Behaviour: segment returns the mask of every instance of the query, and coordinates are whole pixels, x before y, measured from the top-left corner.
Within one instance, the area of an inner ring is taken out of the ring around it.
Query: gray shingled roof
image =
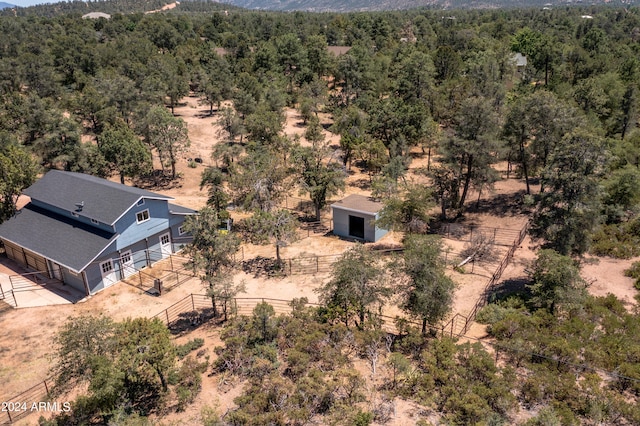
[[[170,203],[168,203],[169,212],[172,214],[177,215],[193,215],[197,213],[197,211],[189,208],[174,204]]]
[[[373,200],[369,197],[356,194],[352,194],[337,202],[332,204],[331,207],[340,209],[349,210],[354,212],[370,214],[376,214],[383,208],[383,204]]]
[[[160,199],[169,200],[173,198],[141,189],[120,184],[96,177],[80,173],[51,170],[23,192],[34,200],[38,200],[67,211],[75,211],[80,215],[112,226],[116,221],[142,198]],[[82,204],[82,208],[77,207]]]
[[[77,272],[81,271],[101,253],[116,238],[117,234],[104,231],[88,225],[84,225],[70,218],[55,214],[29,203],[12,218],[0,225],[0,236],[4,239],[54,261]]]

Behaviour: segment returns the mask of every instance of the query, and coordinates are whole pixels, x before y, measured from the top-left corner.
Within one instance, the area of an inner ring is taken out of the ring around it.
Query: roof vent
[[[84,206],[84,201],[83,201],[79,203],[77,203],[75,204],[76,208],[76,211],[82,211],[82,210]]]

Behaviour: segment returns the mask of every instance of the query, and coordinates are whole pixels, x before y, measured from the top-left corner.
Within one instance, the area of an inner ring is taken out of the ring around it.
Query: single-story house
[[[89,295],[93,294],[174,253],[191,240],[188,234],[183,231],[182,225],[187,216],[197,214],[194,210],[169,203],[170,197],[79,173],[51,170],[23,192],[31,198],[30,202],[13,217],[0,225],[0,237],[8,257],[27,267],[61,281]]]
[[[523,76],[528,63],[527,57],[523,55],[524,54],[518,52],[513,55],[512,60],[515,65],[517,73]]]
[[[379,213],[383,207],[382,203],[373,200],[369,197],[355,194],[353,194],[331,205],[333,221],[333,234],[343,237],[359,239],[368,242],[376,242],[387,233],[387,230],[377,227],[375,222],[378,218]]]

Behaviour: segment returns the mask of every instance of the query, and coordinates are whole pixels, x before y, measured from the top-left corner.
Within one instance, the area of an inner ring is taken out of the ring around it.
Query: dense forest
[[[229,283],[241,237],[270,241],[277,249],[288,239],[296,220],[276,206],[293,187],[309,196],[319,217],[328,199],[344,187],[347,170],[357,167],[369,174],[372,195],[385,202],[381,223],[406,233],[404,253],[387,266],[362,247],[346,252],[321,292],[322,308],[310,308],[298,300],[289,316],[277,316],[269,305],[258,305],[252,316],[229,319],[215,363],[186,357],[193,346],[175,348],[158,323],[133,320],[118,324],[99,317],[68,322],[56,341],[60,360],[76,354],[79,363],[55,365],[60,385],[84,385],[88,393],[74,402],[74,410],[49,424],[144,424],[146,415],[165,411],[168,391],[176,394],[178,411],[197,394],[201,372],[221,374],[245,385],[234,411],[221,418],[209,411],[204,424],[366,424],[388,420],[392,398],[411,400],[425,408],[421,424],[640,424],[639,316],[613,297],[592,298],[577,271],[585,253],[628,258],[640,255],[640,131],[637,126],[640,76],[640,10],[604,7],[438,12],[426,10],[341,14],[254,12],[195,2],[161,13],[143,14],[162,6],[161,2],[99,2],[111,19],[82,19],[97,3],[75,2],[2,12],[0,25],[0,222],[15,214],[17,196],[45,169],[56,168],[141,183],[146,179],[179,179],[175,166],[180,152],[190,144],[185,124],[172,110],[187,94],[196,94],[224,129],[213,152],[218,167],[207,167],[201,180],[209,195],[208,207],[186,225],[195,240],[187,249],[193,269],[200,272],[215,306],[223,302],[219,316],[228,314],[224,302],[240,290]],[[528,186],[521,203],[532,208],[530,235],[544,246],[531,268],[527,290],[491,304],[479,314],[491,337],[486,346],[436,338],[428,329],[447,314],[452,288],[439,260],[441,242],[427,234],[432,220],[455,221],[464,216],[470,191],[490,188],[499,178],[493,165],[502,160]],[[399,336],[382,333],[372,312],[394,292],[402,294],[401,308],[423,328],[402,327]],[[242,224],[245,234],[211,232],[227,215],[229,201],[253,214]],[[282,134],[284,108],[296,108],[306,123],[305,145]],[[406,178],[414,150],[435,159],[418,172],[431,183],[425,187]],[[326,145],[317,114],[332,114],[331,132],[340,136],[339,151]],[[372,401],[356,360],[365,360],[378,384],[378,400]],[[334,56],[328,46],[349,46],[348,52]],[[628,272],[640,280],[639,264]],[[163,169],[153,172],[153,155]],[[516,52],[527,58],[526,64],[515,60]],[[520,409],[530,414],[518,419]]]

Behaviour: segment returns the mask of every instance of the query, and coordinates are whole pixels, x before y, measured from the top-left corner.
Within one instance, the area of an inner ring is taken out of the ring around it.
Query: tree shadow
[[[487,300],[491,303],[507,299],[512,296],[515,296],[525,300],[529,299],[530,295],[530,291],[527,289],[526,285],[530,283],[529,279],[525,277],[520,277],[502,281],[497,285],[491,288],[487,293]]]
[[[248,274],[252,274],[254,278],[267,277],[265,278],[281,277],[284,275],[284,271],[282,263],[280,263],[274,258],[269,258],[261,256],[256,257],[242,262],[242,271]]]
[[[475,201],[470,202],[469,211],[480,213],[495,215],[501,217],[532,213],[532,208],[524,204],[524,198],[526,194],[526,190],[521,190],[511,194],[499,194],[487,199],[481,199],[479,203]]]
[[[358,188],[363,190],[367,190],[371,188],[371,183],[369,179],[367,178],[360,178],[350,182],[350,186],[354,186]]]
[[[170,170],[154,170],[150,173],[133,179],[133,183],[136,187],[147,190],[158,189],[173,189],[182,187],[182,178],[177,174],[176,179],[172,178]]]
[[[205,324],[210,322],[215,319],[216,324],[221,322],[221,317],[216,318],[214,317],[212,308],[205,308],[205,309],[189,311],[178,314],[178,318],[169,323],[168,327],[172,335],[179,336],[187,334],[199,328]]]

